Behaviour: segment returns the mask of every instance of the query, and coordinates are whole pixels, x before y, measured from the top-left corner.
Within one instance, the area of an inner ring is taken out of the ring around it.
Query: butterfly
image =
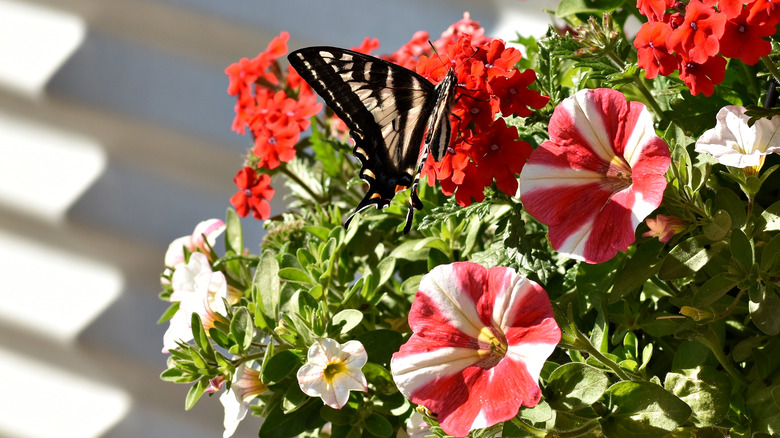
[[[437,86],[415,72],[381,59],[345,49],[321,46],[304,48],[290,53],[288,59],[291,65],[310,86],[323,98],[325,102],[346,124],[355,143],[353,153],[362,164],[358,176],[370,185],[365,196],[343,225],[347,227],[355,214],[372,205],[382,209],[389,204],[397,192],[411,188],[404,235],[410,232],[415,208],[420,210],[423,206],[417,193],[420,173],[429,153],[438,163],[446,153],[451,136],[450,113],[455,101],[457,77],[452,67]]]

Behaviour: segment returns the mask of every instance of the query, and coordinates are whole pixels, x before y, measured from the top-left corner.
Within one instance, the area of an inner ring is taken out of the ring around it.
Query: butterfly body
[[[326,104],[346,123],[355,142],[353,153],[361,163],[360,178],[369,183],[368,192],[344,224],[347,227],[354,214],[372,205],[382,209],[389,204],[397,192],[411,187],[410,203],[404,233],[410,230],[413,218],[413,210],[423,208],[417,193],[417,186],[421,169],[429,153],[438,161],[446,154],[451,134],[449,115],[454,101],[457,78],[452,68],[439,84],[435,85],[415,72],[375,57],[343,49],[325,46],[304,48],[291,53],[288,57],[290,63],[307,83],[324,99]]]

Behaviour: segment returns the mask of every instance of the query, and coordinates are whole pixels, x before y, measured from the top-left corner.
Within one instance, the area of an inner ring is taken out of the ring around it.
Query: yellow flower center
[[[347,371],[347,366],[339,359],[334,359],[324,368],[324,377],[328,384],[331,384],[333,379],[339,374],[343,373]]]
[[[632,182],[632,175],[631,168],[627,162],[620,156],[614,156],[610,162],[605,172],[604,171],[606,177],[601,185],[614,194],[631,186]]]
[[[508,345],[502,333],[496,331],[492,328],[487,326],[482,328],[478,337],[479,348],[478,352],[479,356],[483,357],[481,365],[487,368],[491,367],[497,364],[507,353]]]

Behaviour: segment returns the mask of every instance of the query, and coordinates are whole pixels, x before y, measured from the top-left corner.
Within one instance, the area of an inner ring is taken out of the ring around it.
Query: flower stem
[[[696,340],[708,347],[721,365],[728,373],[732,377],[741,384],[747,386],[748,382],[731,363],[729,359],[725,355],[720,346],[713,333],[710,331],[709,333],[696,336]]]
[[[780,82],[780,70],[774,62],[769,56],[765,56],[761,58],[762,61],[772,74],[776,81]]]
[[[307,192],[315,202],[321,204],[323,201],[315,192],[296,175],[288,169],[287,165],[283,165],[279,167],[284,175],[285,175],[293,181]]]

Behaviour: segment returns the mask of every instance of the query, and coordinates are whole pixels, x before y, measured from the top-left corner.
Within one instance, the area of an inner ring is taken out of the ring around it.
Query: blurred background
[[[368,36],[380,38],[379,54],[393,52],[419,30],[428,30],[433,40],[467,11],[488,30],[486,34],[512,40],[516,33],[541,35],[551,20],[543,8],[555,8],[554,0],[393,0],[0,0],[0,372],[6,389],[0,400],[0,437],[128,437],[221,437],[223,410],[216,397],[204,397],[190,413],[183,410],[187,386],[160,382],[166,356],[160,353],[166,324],[155,324],[167,305],[157,299],[165,249],[174,238],[190,234],[198,221],[223,217],[235,190],[232,180],[252,139],[231,132],[234,102],[226,93],[225,67],[243,57],[254,58],[282,29],[291,32],[290,49],[317,44],[352,47]],[[247,246],[255,253],[263,232],[260,222],[246,219],[244,227]],[[234,436],[256,436],[259,419],[247,418]],[[283,210],[284,201],[278,192],[272,206],[274,215]]]

